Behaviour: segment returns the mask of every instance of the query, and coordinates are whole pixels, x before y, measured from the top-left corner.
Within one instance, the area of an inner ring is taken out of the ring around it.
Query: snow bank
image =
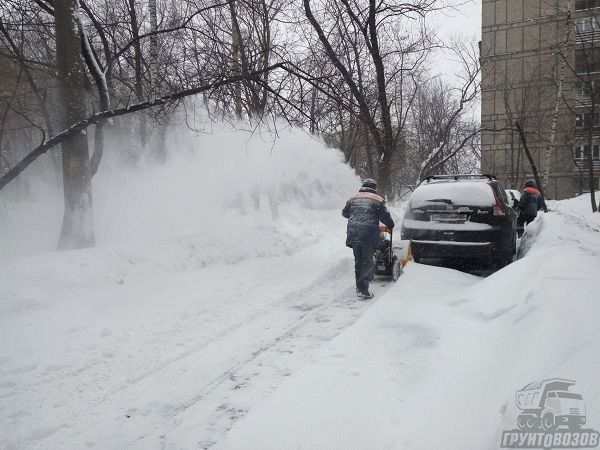
[[[281,257],[254,257],[228,264],[217,263],[201,268],[195,263],[208,248],[179,246],[152,249],[100,248],[40,255],[21,259],[18,264],[0,266],[0,448],[16,448],[160,448],[166,433],[175,448],[193,448],[199,439],[212,440],[215,433],[206,433],[221,410],[227,425],[229,416],[221,409],[227,389],[218,389],[216,398],[209,397],[187,423],[180,424],[183,413],[196,396],[224,377],[223,387],[239,392],[235,386],[260,368],[253,368],[238,381],[227,372],[249,359],[268,344],[299,330],[298,323],[313,309],[325,314],[324,301],[346,290],[351,282],[351,261],[343,243],[343,221],[338,211],[305,218],[298,226],[311,233],[318,242],[310,246],[299,232],[296,237],[307,247]],[[323,323],[320,335],[336,334],[337,316],[328,324]],[[269,387],[278,374],[259,374],[259,382]],[[247,242],[258,240],[255,229],[243,230]],[[176,424],[190,431],[170,433]],[[314,344],[306,337],[302,345],[309,348]]]
[[[515,391],[531,382],[556,377],[577,380],[575,391],[581,392],[587,406],[588,427],[600,429],[600,331],[596,320],[600,312],[597,291],[597,274],[600,267],[600,232],[598,217],[584,212],[585,200],[576,199],[552,204],[554,212],[546,215],[526,257],[484,279],[447,269],[411,263],[397,284],[372,306],[360,320],[315,354],[310,363],[268,400],[254,409],[230,431],[217,448],[316,448],[465,449],[500,448],[501,431],[516,429]]]
[[[344,296],[328,309],[325,301],[348,290],[352,283],[351,253],[344,245],[345,220],[340,213],[346,200],[360,183],[336,151],[328,149],[302,132],[278,125],[279,140],[273,141],[270,134],[241,132],[225,126],[209,134],[195,135],[185,130],[169,138],[171,153],[164,166],[147,164],[134,169],[116,169],[115,148],[107,148],[107,159],[94,183],[97,247],[73,251],[44,253],[19,257],[13,255],[53,249],[62,211],[54,206],[59,193],[36,188],[32,192],[34,203],[13,203],[0,233],[0,321],[0,448],[82,448],[95,445],[106,448],[156,448],[192,398],[241,361],[251,360],[268,343],[282,341],[305,322],[310,326],[302,344],[307,352],[316,345],[310,335],[331,336],[357,315],[354,306],[325,324],[324,314],[344,307]],[[198,420],[196,415],[182,427],[194,430],[182,436],[178,430],[168,437],[179,447],[183,441],[197,445]],[[205,419],[201,429],[209,429],[213,414],[222,414],[225,428],[231,419],[219,408],[223,400],[211,409],[201,404]],[[278,374],[262,374],[262,383],[269,387]],[[210,441],[215,437],[205,430],[200,438]],[[316,317],[323,321],[314,326],[307,318]],[[47,224],[33,220],[47,215]],[[139,437],[156,438],[151,445]]]
[[[195,133],[183,126],[174,127],[167,136],[168,159],[165,164],[143,163],[134,168],[123,168],[123,158],[117,155],[125,151],[115,136],[108,136],[104,160],[93,182],[94,196],[94,217],[98,245],[123,244],[149,245],[172,237],[196,233],[201,230],[209,240],[225,239],[241,227],[272,223],[279,213],[279,205],[295,205],[308,210],[340,208],[344,201],[359,185],[359,181],[350,168],[344,164],[341,153],[325,146],[302,131],[279,123],[270,129],[242,124],[235,126],[215,125],[210,133]],[[55,250],[62,217],[62,194],[59,189],[31,179],[31,191],[25,201],[15,201],[9,190],[4,195],[0,212],[0,257],[30,254]]]

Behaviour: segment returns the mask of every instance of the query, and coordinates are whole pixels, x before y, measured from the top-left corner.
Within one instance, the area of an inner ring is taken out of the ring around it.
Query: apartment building
[[[482,171],[493,173],[509,187],[520,188],[525,180],[534,175],[523,147],[527,145],[542,180],[547,173],[546,195],[556,199],[569,198],[589,189],[589,164],[593,164],[597,189],[600,165],[600,0],[482,0],[482,31],[481,54],[482,80]],[[525,144],[515,128],[518,121],[524,132]],[[548,165],[546,158],[548,149],[553,150]]]

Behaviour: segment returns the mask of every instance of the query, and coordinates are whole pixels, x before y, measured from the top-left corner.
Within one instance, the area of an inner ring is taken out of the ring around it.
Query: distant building
[[[509,187],[519,188],[532,173],[514,124],[518,120],[524,129],[528,146],[542,178],[544,174],[546,150],[549,146],[560,76],[561,62],[565,60],[565,79],[557,122],[553,153],[550,164],[549,179],[546,194],[551,198],[559,199],[571,197],[587,190],[589,160],[586,156],[588,143],[592,139],[591,155],[596,172],[595,177],[596,189],[600,172],[600,107],[591,106],[592,81],[596,76],[600,81],[600,0],[482,0],[482,40],[481,44],[482,98],[482,171],[494,173]]]

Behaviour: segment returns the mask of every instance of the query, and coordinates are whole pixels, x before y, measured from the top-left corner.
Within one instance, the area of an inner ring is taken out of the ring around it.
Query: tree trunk
[[[596,112],[595,95],[594,88],[592,87],[590,114],[590,119],[587,124],[588,129],[587,142],[587,149],[585,152],[585,157],[587,161],[591,205],[593,213],[598,211],[595,198],[595,179],[593,165],[593,136],[594,128],[593,130],[594,117]]]
[[[230,3],[230,9],[232,20],[232,67],[234,75],[238,76],[241,74],[240,53],[240,45],[238,29],[235,25],[233,8],[236,6]],[[235,114],[239,120],[242,116],[242,94],[241,81],[234,84],[234,96]]]
[[[271,19],[269,15],[269,9],[265,0],[261,0],[260,5],[262,16],[262,32],[260,41],[261,45],[260,49],[261,53],[261,64],[259,68],[263,68],[268,66],[270,61],[271,43],[272,40],[271,35]],[[268,91],[267,87],[269,82],[269,74],[265,72],[262,78],[262,83],[263,85],[260,94],[259,102],[257,109],[259,116],[263,117],[266,108],[268,97]]]
[[[149,98],[155,98],[159,92],[158,80],[159,82],[159,67],[158,52],[159,48],[157,30],[158,32],[157,4],[157,0],[149,0],[150,32],[151,34],[149,39],[150,49],[150,89]],[[154,124],[154,137],[152,140],[152,152],[158,161],[163,162],[166,160],[165,135],[167,123],[167,119],[166,115],[161,117],[155,110],[157,119]]]
[[[383,149],[385,152],[385,143],[375,121],[371,116],[370,109],[365,96],[360,90],[353,77],[337,55],[323,29],[316,19],[310,6],[310,0],[303,0],[304,9],[307,18],[316,32],[325,50],[327,57],[336,68],[343,78],[358,106],[360,119],[368,128],[374,142],[375,147],[379,150]],[[381,184],[381,173],[380,175],[380,184],[385,188],[385,184]],[[389,177],[389,172],[383,175]]]
[[[63,185],[65,209],[58,249],[72,249],[93,246],[95,242],[93,224],[91,183],[87,137],[82,133],[78,133],[65,140],[62,144]],[[58,88],[60,99],[60,124],[63,129],[77,122],[85,117],[83,78],[84,74],[80,51],[80,40],[77,32],[78,28],[75,17],[78,6],[77,0],[55,0],[56,51],[57,57]]]
[[[393,198],[391,182],[391,166],[392,156],[395,151],[395,141],[387,93],[387,86],[383,61],[379,46],[376,13],[376,4],[375,0],[370,0],[368,24],[369,22],[370,50],[371,56],[376,70],[376,74],[378,95],[378,102],[381,109],[382,141],[381,148],[378,149],[379,153],[378,166],[378,184],[382,193],[386,194]]]
[[[544,172],[542,188],[546,189],[548,184],[550,171],[551,158],[554,151],[557,125],[558,116],[560,109],[560,105],[563,99],[563,89],[565,78],[566,65],[567,61],[566,56],[568,52],[570,41],[570,33],[572,25],[570,22],[570,13],[568,13],[566,21],[566,35],[563,47],[563,54],[564,56],[561,63],[555,103],[551,126],[550,141],[546,149],[544,165]]]
[[[544,212],[548,212],[547,206],[545,200],[544,190],[540,182],[538,171],[534,161],[530,152],[529,151],[525,135],[521,126],[519,122],[515,121],[515,127],[516,127],[525,153],[529,161],[533,174],[542,197],[543,207]]]
[[[135,92],[138,103],[144,102],[142,71],[142,54],[141,43],[139,35],[139,26],[137,16],[135,9],[135,0],[129,0],[129,12],[130,16],[132,37],[134,41],[134,56],[135,78]],[[140,122],[139,127],[139,131],[140,145],[142,149],[145,147],[147,139],[147,127],[145,114],[140,114],[138,117]]]
[[[377,179],[377,175],[375,172],[375,165],[373,160],[372,149],[371,144],[372,146],[371,135],[369,132],[368,127],[364,124],[364,132],[365,152],[367,163],[367,169],[371,178]]]
[[[149,97],[152,98],[156,96],[158,80],[158,37],[156,33],[158,28],[157,13],[157,7],[156,0],[149,0],[150,32],[151,34],[149,38],[150,50],[150,93]]]
[[[316,112],[317,90],[313,87],[311,90],[311,94],[310,113],[309,111],[310,117],[310,121],[309,125],[311,134],[315,134],[318,129],[317,125]]]
[[[106,75],[93,51],[82,21],[79,18],[78,22],[81,44],[83,58],[96,84],[99,96],[99,106],[101,111],[106,111],[110,109],[110,95]],[[96,174],[103,155],[104,143],[104,132],[105,120],[100,120],[95,127],[94,142],[94,149],[90,161],[90,173],[92,177]]]
[[[102,120],[97,123],[94,132],[94,150],[91,158],[90,159],[90,174],[93,178],[97,172],[103,155],[104,143],[104,127],[106,123],[106,120]]]

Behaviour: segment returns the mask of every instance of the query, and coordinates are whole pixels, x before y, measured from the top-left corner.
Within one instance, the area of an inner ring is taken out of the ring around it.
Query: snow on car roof
[[[459,205],[465,205],[483,207],[490,207],[494,205],[496,201],[492,188],[488,184],[488,179],[476,179],[462,180],[435,180],[423,183],[416,188],[411,197],[411,208],[421,208],[428,205],[439,203],[431,200],[449,200],[452,204]]]

